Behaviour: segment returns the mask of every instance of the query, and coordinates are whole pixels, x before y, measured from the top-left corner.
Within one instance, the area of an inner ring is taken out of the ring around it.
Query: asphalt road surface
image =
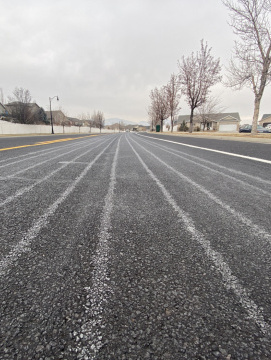
[[[0,209],[1,213],[0,304],[0,359],[67,359],[200,359],[271,359],[271,284],[270,280],[271,248],[271,145],[252,144],[236,142],[177,138],[122,133],[103,136],[85,136],[74,139],[50,137],[33,141],[28,140],[0,139]]]

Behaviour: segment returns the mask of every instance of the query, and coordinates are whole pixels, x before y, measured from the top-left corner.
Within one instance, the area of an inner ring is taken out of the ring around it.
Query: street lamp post
[[[54,98],[58,98],[57,99],[58,102],[59,100],[58,96],[55,96],[51,98],[49,97],[50,106],[50,110],[51,122],[51,127],[52,129],[51,134],[54,134],[53,124],[52,113],[51,106],[51,102]]]

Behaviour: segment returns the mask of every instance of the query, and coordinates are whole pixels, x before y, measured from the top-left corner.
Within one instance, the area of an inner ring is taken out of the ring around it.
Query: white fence
[[[51,125],[37,125],[23,124],[11,123],[6,121],[0,120],[0,135],[30,134],[51,134]],[[64,134],[95,133],[100,133],[100,129],[96,128],[91,128],[91,132],[89,127],[67,126],[53,126],[54,132],[56,134]],[[107,129],[102,129],[101,133],[111,133],[114,131]]]

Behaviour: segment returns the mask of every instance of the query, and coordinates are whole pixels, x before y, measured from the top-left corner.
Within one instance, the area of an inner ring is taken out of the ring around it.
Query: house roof
[[[238,112],[234,112],[236,113],[223,113],[209,114],[207,115],[209,120],[217,122],[224,121],[241,121],[240,116]],[[190,115],[182,115],[178,117],[177,123],[180,123],[180,125],[183,121],[188,122],[190,121]],[[195,114],[194,117],[195,122],[199,122],[200,120],[200,116],[197,114]]]
[[[63,112],[60,110],[52,110],[52,115],[57,115],[61,114],[61,115],[65,116]],[[50,115],[50,111],[45,111],[45,112],[47,116]]]
[[[239,121],[237,122],[241,121],[239,113],[225,113],[223,114],[224,113],[220,114],[214,114],[214,120],[219,121]],[[222,115],[222,117],[220,116]]]
[[[12,102],[5,104],[5,107],[10,107],[20,104],[29,105],[27,106],[39,108],[39,104],[38,106],[37,103],[24,103],[19,101],[15,101],[13,102]]]
[[[68,124],[69,122],[70,126],[72,123],[65,115],[61,110],[52,110],[52,118],[53,122],[57,125],[63,125],[64,123]],[[51,112],[49,111],[45,111],[46,115],[49,120],[51,119]]]
[[[190,120],[190,115],[180,115],[176,121],[176,123],[180,123],[180,124],[184,122],[182,121],[189,122]]]
[[[265,120],[267,118],[271,117],[271,114],[265,114],[263,115],[261,120]]]
[[[84,124],[85,120],[81,120],[77,118],[71,117],[67,117],[67,119],[73,123],[81,124],[79,123]]]
[[[11,113],[15,110],[17,106],[27,106],[31,113],[34,114],[40,109],[40,106],[36,103],[23,103],[19,101],[16,101],[5,104],[5,106],[6,110]]]

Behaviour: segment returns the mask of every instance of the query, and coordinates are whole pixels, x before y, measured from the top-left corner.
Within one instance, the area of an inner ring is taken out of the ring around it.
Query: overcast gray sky
[[[60,99],[58,104],[54,98],[52,105],[56,110],[60,105],[71,117],[83,112],[91,112],[96,109],[104,112],[106,118],[115,117],[135,121],[147,121],[147,110],[149,103],[149,93],[152,88],[166,84],[172,72],[178,73],[177,60],[199,49],[201,39],[206,40],[211,47],[213,55],[220,58],[223,65],[227,65],[233,45],[234,37],[232,30],[227,23],[229,19],[227,10],[219,0],[43,0],[0,0],[0,38],[1,42],[0,63],[0,85],[6,98],[17,86],[29,89],[34,100],[47,111],[49,107],[49,98],[58,95]],[[251,122],[253,111],[253,93],[247,89],[236,92],[219,85],[213,89],[213,94],[221,97],[223,106],[227,112],[239,112],[243,122]],[[270,99],[271,91],[269,87],[264,94],[260,114],[271,113],[271,104]],[[188,108],[183,97],[181,104],[182,108],[180,114],[188,114]]]

